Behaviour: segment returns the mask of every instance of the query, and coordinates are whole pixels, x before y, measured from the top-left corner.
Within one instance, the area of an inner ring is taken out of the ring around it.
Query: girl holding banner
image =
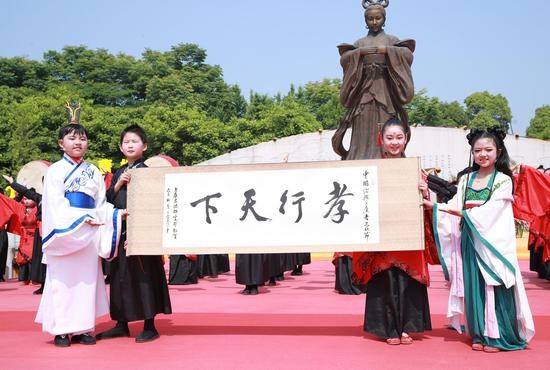
[[[429,284],[429,276],[425,251],[401,251],[397,252],[353,252],[353,271],[352,278],[355,284],[361,286],[366,286],[366,303],[364,325],[364,330],[385,339],[389,345],[412,344],[414,339],[408,333],[416,333],[431,329],[431,324],[427,288]],[[408,140],[407,127],[399,120],[392,118],[383,125],[380,135],[385,158],[399,158],[404,157],[404,151]],[[421,190],[427,194],[427,184],[421,183]]]

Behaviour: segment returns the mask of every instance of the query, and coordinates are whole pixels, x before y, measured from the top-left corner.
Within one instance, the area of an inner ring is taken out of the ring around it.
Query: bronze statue
[[[340,95],[341,103],[348,109],[332,139],[333,150],[345,160],[382,158],[382,153],[379,137],[381,124],[391,118],[397,118],[403,122],[407,128],[407,135],[410,139],[409,119],[403,106],[413,100],[414,90],[411,68],[415,46],[415,40],[400,40],[396,37],[385,33],[383,29],[386,19],[386,9],[390,0],[363,0],[363,4],[368,32],[367,36],[360,39],[353,44],[342,44],[338,46],[344,75]],[[342,141],[349,123],[353,126],[349,151],[344,148]]]

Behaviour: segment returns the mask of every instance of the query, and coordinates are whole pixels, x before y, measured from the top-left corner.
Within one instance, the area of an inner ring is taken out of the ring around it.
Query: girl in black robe
[[[362,293],[364,289],[362,289],[358,286],[356,286],[352,280],[353,264],[352,258],[348,253],[344,253],[338,252],[335,253],[332,261],[335,267],[335,289],[339,294],[350,295],[358,295]]]
[[[241,293],[245,295],[254,295],[258,294],[258,286],[263,284],[270,279],[271,271],[268,258],[266,254],[236,254],[235,275],[237,284],[245,285],[245,289]]]
[[[294,253],[295,257],[295,264],[292,269],[291,275],[295,276],[299,276],[303,274],[303,265],[310,264],[311,262],[311,254],[309,253]]]
[[[169,285],[183,285],[198,284],[197,261],[184,255],[170,255],[169,280]]]
[[[199,279],[207,276],[215,278],[221,273],[225,273],[230,271],[229,260],[229,256],[226,254],[211,254],[207,255],[198,255],[196,265],[197,263],[197,272]]]

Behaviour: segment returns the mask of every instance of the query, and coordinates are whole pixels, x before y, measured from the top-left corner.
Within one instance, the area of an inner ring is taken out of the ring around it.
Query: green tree
[[[448,127],[462,127],[468,125],[469,121],[468,116],[463,106],[457,101],[449,102],[442,102],[440,106],[442,119],[442,123],[441,126]]]
[[[12,58],[0,58],[0,85],[15,88],[25,87],[38,90],[43,90],[45,87],[49,78],[49,71],[46,65],[39,62],[30,60],[20,57],[16,57]]]
[[[261,126],[265,130],[262,135],[265,140],[273,139],[315,131],[322,129],[322,126],[316,119],[304,106],[300,104],[293,97],[287,97],[279,104],[274,105],[269,109],[263,112],[260,117]]]
[[[8,160],[10,168],[19,168],[24,164],[32,160],[41,159],[52,161],[58,161],[60,153],[57,146],[57,133],[60,127],[67,123],[63,104],[66,98],[47,94],[41,94],[24,98],[21,102],[16,104],[12,112],[8,117],[8,125],[12,128],[8,145]]]
[[[263,141],[272,139],[272,135],[267,134],[262,122],[253,119],[245,118],[234,118],[230,123],[226,125],[223,134],[223,139],[227,145],[227,151],[231,151],[242,148],[261,143]]]
[[[249,102],[245,114],[245,118],[252,120],[257,120],[262,116],[263,112],[268,110],[272,108],[275,104],[275,102],[273,98],[265,94],[261,94],[254,92],[250,92]]]
[[[195,95],[193,91],[193,87],[178,73],[174,73],[164,77],[156,77],[156,76],[149,80],[146,91],[148,103],[162,103],[174,106],[183,102],[190,106],[197,106]]]
[[[343,117],[345,113],[345,109],[340,102],[340,95],[341,81],[337,79],[325,79],[321,81],[309,83],[298,89],[298,93],[296,94],[297,102],[304,105],[316,118],[321,124],[324,129],[331,129],[336,128]]]
[[[501,124],[496,120],[494,118],[489,112],[485,111],[480,111],[482,112],[477,113],[469,123],[469,127],[472,128],[486,128],[496,126]]]
[[[183,165],[192,165],[222,154],[226,151],[227,145],[223,140],[224,124],[216,119],[209,118],[205,113],[182,104],[175,107],[169,107],[165,105],[152,106],[146,113],[141,123],[150,138],[150,152],[166,154],[176,159]]]
[[[406,106],[409,116],[409,122],[412,124],[419,124],[427,126],[441,126],[442,122],[442,112],[441,112],[439,99],[435,98],[431,98],[427,96],[427,90],[423,89],[415,94],[411,102]]]
[[[550,105],[544,105],[541,107],[537,108],[535,112],[535,116],[531,119],[529,127],[527,129],[527,136],[529,137],[541,139],[546,140],[550,140]]]
[[[170,54],[173,68],[178,69],[182,69],[186,65],[190,65],[195,67],[199,67],[203,65],[206,59],[207,55],[206,50],[202,49],[196,44],[191,44],[181,43],[177,45],[172,46]]]
[[[507,131],[510,130],[510,126],[512,118],[512,114],[507,99],[503,96],[501,94],[493,95],[486,91],[481,92],[477,92],[470,95],[464,100],[469,118],[471,127],[481,127],[480,124],[497,124]],[[475,119],[477,115],[481,114],[483,113],[482,117]],[[489,115],[493,120],[488,120]]]
[[[409,116],[409,122],[412,124],[421,124],[426,126],[459,127],[466,125],[469,121],[466,111],[458,102],[454,101],[449,103],[440,101],[437,97],[427,97],[427,89],[422,89],[416,93],[411,102],[406,106]]]
[[[133,57],[122,54],[116,56],[111,54],[105,49],[92,50],[82,46],[65,46],[61,52],[49,51],[44,54],[44,62],[50,71],[53,79],[57,81],[68,81],[78,84],[85,98],[93,99],[94,103],[113,106],[122,106],[133,102],[136,98],[136,92],[133,88],[131,77],[136,77],[128,72],[136,62]]]

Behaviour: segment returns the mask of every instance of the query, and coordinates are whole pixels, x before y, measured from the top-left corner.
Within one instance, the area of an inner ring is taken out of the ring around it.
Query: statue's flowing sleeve
[[[362,59],[360,54],[360,50],[349,44],[343,44],[338,46],[341,57],[340,62],[344,73],[340,95],[340,99],[343,106],[349,109],[354,107],[361,95],[362,89],[363,72],[362,63]]]
[[[387,47],[387,53],[386,57],[391,86],[395,97],[401,105],[409,103],[412,99],[414,95],[414,85],[412,76],[411,67],[413,61],[414,41],[412,40],[406,40],[396,43],[395,45]]]

